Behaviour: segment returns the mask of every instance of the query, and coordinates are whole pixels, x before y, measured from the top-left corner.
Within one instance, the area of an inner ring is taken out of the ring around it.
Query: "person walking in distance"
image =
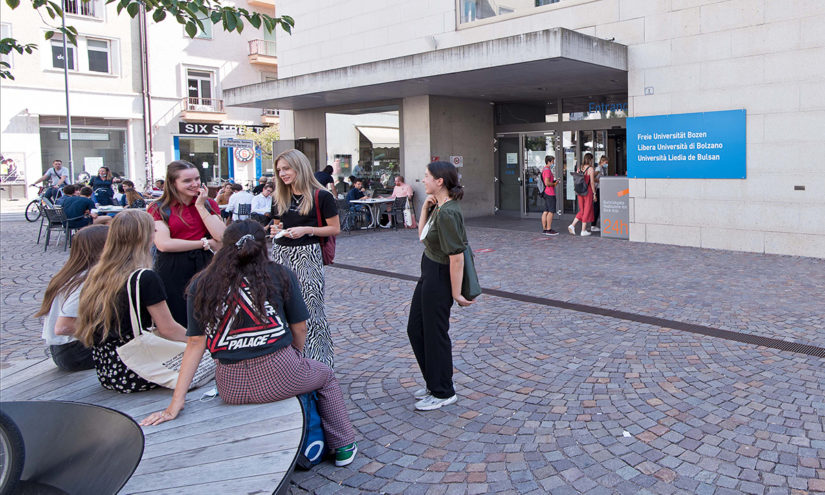
[[[456,402],[457,398],[453,384],[453,368],[451,342],[449,335],[449,323],[451,307],[455,301],[460,306],[468,306],[474,303],[461,295],[464,264],[464,252],[467,242],[462,211],[458,203],[463,197],[463,187],[459,184],[457,170],[450,162],[437,161],[427,165],[423,181],[427,197],[423,205],[419,221],[419,234],[424,247],[421,263],[421,276],[416,285],[412,299],[407,331],[413,351],[427,386],[415,392],[416,409],[425,411],[437,409]]]
[[[608,161],[607,156],[603,154],[600,158],[594,172],[595,186],[594,215],[593,225],[591,227],[591,231],[598,232],[600,231],[599,221],[600,213],[600,178],[607,175]]]
[[[594,159],[593,154],[588,152],[584,155],[581,169],[581,173],[585,175],[585,181],[588,187],[587,193],[583,195],[577,195],[578,205],[579,210],[573,221],[568,227],[569,233],[575,235],[575,227],[578,222],[582,222],[581,236],[590,236],[591,232],[587,230],[587,226],[594,221],[594,210],[593,206],[595,199],[595,174],[593,165]]]
[[[557,185],[552,169],[555,159],[553,156],[547,155],[545,158],[545,166],[541,173],[541,179],[544,186],[544,210],[541,218],[543,231],[544,235],[553,236],[558,235],[558,232],[552,229],[552,222],[556,206],[555,186]]]
[[[276,190],[273,202],[276,217],[280,217],[281,223],[272,222],[271,233],[276,237],[272,250],[272,259],[289,268],[296,274],[308,311],[306,344],[303,349],[304,357],[319,361],[334,369],[334,352],[330,328],[326,319],[324,303],[325,279],[320,237],[330,237],[341,233],[335,198],[314,177],[309,160],[302,152],[294,149],[281,153],[276,159]],[[324,225],[319,226],[319,214]]]

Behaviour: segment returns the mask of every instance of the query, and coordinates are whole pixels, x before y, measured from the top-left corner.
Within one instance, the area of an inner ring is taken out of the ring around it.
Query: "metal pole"
[[[148,25],[146,15],[145,6],[141,3],[140,7],[139,28],[142,81],[143,104],[144,114],[143,118],[144,124],[144,135],[145,157],[144,169],[146,186],[150,188],[153,183],[153,138],[150,85],[148,53]]]
[[[71,122],[71,118],[69,102],[68,67],[68,61],[67,41],[65,33],[66,24],[65,19],[66,0],[63,0],[62,5],[62,9],[63,45],[65,97],[66,101],[66,115],[68,143],[68,158],[70,177],[70,184],[75,181],[73,158]]]

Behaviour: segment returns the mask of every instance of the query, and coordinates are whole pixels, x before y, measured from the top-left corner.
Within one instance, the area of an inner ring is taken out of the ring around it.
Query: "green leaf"
[[[259,29],[260,28],[262,23],[261,19],[259,15],[256,14],[251,16],[248,19],[251,25],[257,29]]]
[[[140,7],[140,3],[130,3],[126,9],[131,18],[135,18],[139,12]]]
[[[293,18],[292,17],[287,15],[285,15],[281,16],[281,22],[286,22],[290,27],[294,27],[295,22]]]
[[[18,7],[20,2],[18,1],[20,0],[6,0],[7,5],[12,9],[14,9]]]
[[[216,24],[221,21],[222,17],[220,12],[218,11],[215,11],[211,12],[210,17],[212,21],[213,24]]]
[[[191,21],[186,23],[185,28],[186,33],[188,34],[190,38],[194,38],[197,34],[197,27],[194,22]]]
[[[152,17],[155,22],[160,22],[164,20],[166,16],[166,12],[162,9],[158,9],[153,13]]]
[[[117,12],[118,16],[122,11],[124,7],[122,3],[118,3],[117,8],[116,6]]]
[[[51,40],[54,36],[56,34],[54,31],[50,30],[45,32],[45,39],[47,40]]]

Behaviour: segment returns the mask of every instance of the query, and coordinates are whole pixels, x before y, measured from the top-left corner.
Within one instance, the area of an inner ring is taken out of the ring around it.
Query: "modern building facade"
[[[88,3],[74,0],[67,2],[67,22],[79,31],[77,46],[68,45],[68,80],[75,176],[84,171],[94,175],[101,165],[142,185],[153,178],[164,178],[166,163],[180,157],[201,166],[203,180],[211,183],[230,178],[246,183],[261,173],[262,161],[259,154],[218,146],[218,130],[242,127],[259,130],[278,122],[277,112],[262,109],[226,108],[221,94],[225,87],[261,82],[278,77],[274,35],[247,26],[242,34],[228,33],[210,23],[192,40],[173,19],[159,23],[116,13],[116,5],[94,0]],[[9,60],[16,80],[3,80],[0,98],[1,154],[14,160],[18,171],[15,197],[34,193],[25,186],[38,179],[56,158],[68,165],[68,137],[62,39],[43,40],[47,27],[36,12],[24,5],[12,11],[2,4],[2,33],[26,42],[38,42],[38,50],[32,55],[12,55]],[[273,0],[251,0],[238,6],[275,15]]]
[[[319,167],[337,163],[329,123],[338,116],[398,112],[400,168],[423,201],[422,170],[432,158],[453,159],[460,165],[466,192],[463,208],[467,216],[505,214],[527,217],[538,215],[535,178],[545,155],[555,155],[560,212],[576,210],[570,174],[586,153],[607,156],[610,176],[628,176],[629,240],[758,252],[825,257],[825,173],[815,157],[825,134],[825,66],[814,61],[825,59],[825,37],[817,27],[825,18],[825,3],[815,1],[731,0],[671,0],[659,3],[628,0],[460,0],[357,2],[283,0],[278,7],[297,20],[292,36],[279,36],[279,79],[226,90],[226,104],[283,109],[281,136],[298,142],[317,141]],[[687,178],[669,178],[667,169],[679,155],[664,155],[660,177],[636,175],[637,149],[628,149],[638,136],[627,134],[643,116],[713,115],[730,110],[743,111],[743,176],[720,179],[713,174]]]

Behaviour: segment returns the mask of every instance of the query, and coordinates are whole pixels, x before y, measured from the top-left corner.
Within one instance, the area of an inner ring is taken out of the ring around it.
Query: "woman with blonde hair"
[[[142,391],[157,387],[157,385],[142,378],[124,364],[117,355],[117,348],[134,338],[129,309],[132,303],[141,314],[141,321],[155,327],[157,335],[171,340],[185,341],[185,329],[174,320],[166,303],[166,293],[160,277],[151,269],[152,263],[151,248],[155,227],[152,217],[148,213],[134,209],[127,209],[117,214],[110,225],[107,239],[99,261],[90,271],[80,295],[78,316],[75,337],[87,347],[91,347],[94,363],[100,383],[105,388],[123,393]],[[127,283],[131,287],[132,301],[128,299]]]
[[[167,167],[167,173],[161,197],[146,210],[155,220],[157,256],[155,268],[162,280],[168,296],[168,305],[173,316],[180,325],[186,326],[186,304],[184,294],[185,289],[193,275],[206,267],[212,258],[212,253],[220,247],[220,242],[226,226],[220,215],[220,211],[216,202],[208,197],[208,189],[201,182],[200,170],[188,161],[172,161]]]
[[[69,258],[65,264],[55,275],[47,286],[40,309],[35,317],[44,317],[42,336],[49,346],[52,358],[57,367],[65,371],[76,371],[94,368],[91,351],[71,336],[74,332],[78,311],[78,301],[81,290],[90,268],[96,264],[104,247],[109,227],[102,225],[93,225],[79,230],[73,237]]]
[[[334,196],[315,179],[309,160],[302,152],[294,149],[281,153],[276,159],[276,190],[273,202],[274,217],[280,217],[281,223],[273,223],[271,233],[276,236],[272,252],[273,260],[289,268],[296,274],[308,311],[306,344],[302,352],[305,357],[319,361],[333,369],[334,361],[333,346],[329,326],[325,316],[324,301],[325,282],[320,237],[336,236],[341,230]],[[319,226],[319,215],[323,225]]]

